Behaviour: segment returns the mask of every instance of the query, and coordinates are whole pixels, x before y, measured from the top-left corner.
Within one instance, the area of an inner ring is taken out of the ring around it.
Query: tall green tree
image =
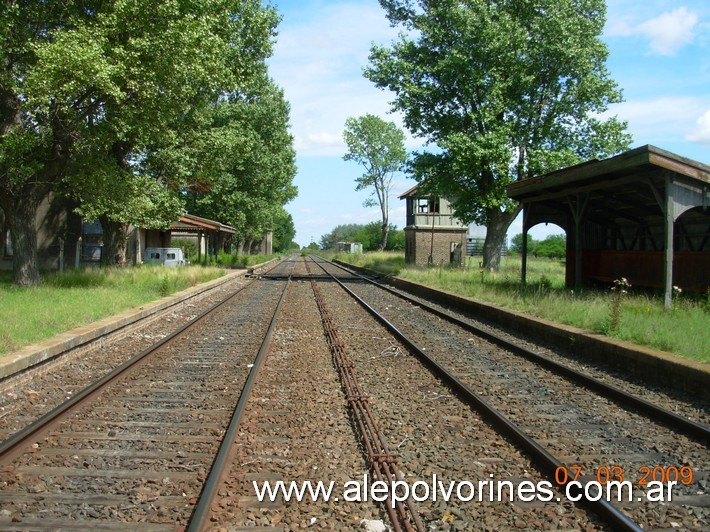
[[[412,165],[414,176],[452,199],[457,218],[488,226],[483,259],[484,267],[497,271],[507,228],[522,208],[506,197],[507,184],[589,159],[606,157],[628,148],[631,138],[625,131],[626,124],[614,118],[599,118],[611,103],[622,101],[620,92],[604,65],[609,52],[600,37],[605,21],[605,0],[380,0],[388,19],[408,32],[390,47],[373,46],[365,75],[379,87],[395,92],[394,109],[403,112],[406,128],[439,147],[436,151],[415,153]]]
[[[195,111],[225,92],[236,90],[260,69],[271,48],[277,17],[273,8],[263,8],[259,0],[205,0],[201,2],[166,2],[159,0],[74,1],[52,2],[33,0],[25,2],[4,2],[0,8],[1,69],[0,100],[0,206],[9,222],[14,245],[14,282],[28,285],[39,281],[34,218],[39,202],[51,191],[62,191],[80,202],[83,215],[101,218],[108,241],[120,247],[122,230],[131,222],[150,227],[164,226],[180,211],[176,195],[182,179],[196,163],[175,147],[183,147],[187,125],[196,125]],[[156,156],[168,147],[181,156],[172,158],[173,166],[155,164]],[[120,252],[106,254],[120,260]]]
[[[405,133],[392,122],[387,122],[379,117],[369,114],[356,118],[351,117],[346,120],[344,136],[348,151],[342,158],[346,161],[354,161],[364,167],[365,173],[360,177],[356,179],[357,185],[356,190],[362,190],[372,187],[371,197],[365,202],[366,206],[378,205],[381,212],[381,236],[378,248],[383,251],[386,247],[389,228],[389,196],[394,174],[402,170],[407,158],[407,153],[404,145]]]
[[[191,212],[219,220],[235,227],[240,252],[250,252],[252,243],[261,240],[266,229],[273,229],[283,211],[283,206],[296,196],[297,190],[292,181],[296,172],[293,139],[288,130],[290,107],[279,87],[263,71],[247,87],[214,104],[212,109],[211,128],[195,140],[198,157],[208,161],[203,179],[189,190],[188,204]]]
[[[132,68],[117,81],[125,97],[118,102],[108,101],[101,110],[101,116],[92,116],[88,140],[96,151],[82,169],[71,174],[70,184],[73,195],[80,198],[80,211],[86,218],[100,218],[104,232],[104,262],[111,264],[125,262],[127,235],[130,224],[148,228],[164,228],[183,211],[183,198],[178,194],[205,165],[190,144],[209,127],[204,110],[224,92],[239,90],[262,73],[265,59],[271,52],[273,35],[278,18],[273,8],[263,8],[258,0],[240,1],[214,0],[190,4],[155,2],[137,2],[129,0],[115,3],[87,26],[90,35],[106,35],[105,55],[110,63],[117,63],[116,56],[133,58]],[[106,186],[106,179],[99,179],[95,168],[102,168],[112,185]]]
[[[286,252],[294,248],[293,240],[296,234],[295,224],[291,215],[285,209],[281,208],[279,213],[274,217],[273,224],[273,250],[276,252]],[[296,244],[295,248],[298,249],[298,245]]]
[[[33,87],[30,81],[36,69],[42,66],[37,50],[67,28],[85,23],[102,2],[80,1],[53,2],[49,3],[38,0],[23,2],[1,2],[0,10],[0,206],[10,229],[13,242],[13,279],[16,284],[27,285],[38,283],[40,279],[37,261],[37,236],[35,214],[39,205],[60,179],[68,161],[73,142],[82,124],[97,103],[93,98],[94,88],[106,85],[107,80],[94,69],[93,57],[98,55],[94,46],[80,50],[66,50],[65,62],[72,62],[74,66],[74,84],[85,88],[78,97],[71,98],[71,86],[57,92],[52,88]]]

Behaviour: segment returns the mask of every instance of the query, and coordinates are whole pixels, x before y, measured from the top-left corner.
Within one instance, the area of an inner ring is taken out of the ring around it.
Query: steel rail
[[[606,383],[563,364],[547,358],[523,346],[517,344],[494,333],[483,329],[449,314],[443,311],[397,291],[385,285],[338,264],[321,258],[322,260],[382,289],[387,291],[445,320],[485,339],[513,353],[537,364],[589,389],[602,394],[626,409],[633,409],[649,418],[698,441],[706,445],[710,444],[710,427],[682,416],[639,397],[633,395],[617,387]]]
[[[256,379],[264,363],[271,340],[273,332],[290,283],[290,277],[286,282],[264,338],[241,392],[228,426],[221,443],[209,474],[204,484],[198,501],[191,516],[187,531],[198,532],[209,528],[209,520],[212,514],[212,504],[222,483],[224,476],[231,464],[231,457],[235,442],[238,429],[241,423],[242,417],[253,388]],[[291,270],[295,269],[295,261]]]
[[[384,482],[390,486],[404,478],[397,465],[398,454],[391,452],[377,424],[369,406],[369,398],[362,389],[357,378],[354,365],[327,309],[320,289],[315,281],[310,282],[322,320],[323,328],[341,380],[348,404],[359,429],[361,439],[366,449],[369,465],[377,481]],[[395,532],[416,530],[422,532],[426,529],[422,521],[417,508],[411,498],[404,504],[400,499],[395,500],[392,492],[392,504],[386,503],[385,507]]]
[[[216,303],[192,320],[182,326],[172,333],[125,362],[53,409],[0,443],[0,464],[4,463],[22,451],[23,447],[42,434],[47,432],[54,426],[69,415],[75,407],[89,401],[98,395],[110,384],[118,380],[131,369],[164,346],[201,321],[219,308],[225,305],[256,281],[253,281],[240,288],[220,302]]]
[[[433,374],[441,379],[457,393],[459,397],[472,406],[502,432],[508,436],[541,465],[543,470],[552,480],[553,485],[567,485],[557,483],[554,472],[565,464],[550,453],[533,438],[481,396],[447,369],[432,358],[394,325],[332,274],[330,274],[333,280],[337,283],[367,311],[381,323],[431,369]],[[604,519],[617,530],[633,531],[637,532],[643,530],[620,510],[604,499],[595,500],[589,499],[584,495],[584,486],[575,491],[575,495],[581,497],[584,503]]]

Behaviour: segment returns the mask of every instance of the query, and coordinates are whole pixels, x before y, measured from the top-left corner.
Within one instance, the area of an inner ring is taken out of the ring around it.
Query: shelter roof
[[[507,187],[508,196],[524,203],[536,203],[533,224],[545,221],[560,223],[559,214],[569,212],[569,198],[581,193],[585,194],[590,220],[609,220],[639,222],[649,216],[658,216],[662,214],[660,207],[669,176],[677,186],[689,187],[706,197],[710,205],[710,165],[679,156],[651,145],[645,145],[604,160],[594,160],[514,183]]]
[[[186,214],[179,216],[178,221],[171,223],[170,228],[171,230],[175,230],[188,232],[209,231],[221,232],[225,233],[234,234],[236,229],[220,222],[204,218],[189,214]]]

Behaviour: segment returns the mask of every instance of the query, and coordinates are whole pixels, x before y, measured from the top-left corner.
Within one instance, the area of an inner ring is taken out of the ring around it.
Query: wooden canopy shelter
[[[210,247],[215,251],[223,248],[229,237],[235,233],[236,229],[220,222],[188,214],[179,216],[178,221],[171,223],[170,228],[171,233],[192,233],[197,235],[198,253],[198,260],[201,260],[204,254],[206,258]]]
[[[710,166],[677,155],[650,145],[646,145],[604,160],[596,160],[518,182],[508,186],[508,196],[523,203],[523,256],[522,279],[525,283],[528,229],[540,223],[554,223],[563,228],[567,235],[567,284],[579,287],[600,282],[609,283],[624,276],[632,285],[664,288],[666,308],[671,306],[673,286],[705,292],[710,286]]]

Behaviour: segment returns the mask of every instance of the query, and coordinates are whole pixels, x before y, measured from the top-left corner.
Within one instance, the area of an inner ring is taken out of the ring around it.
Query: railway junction
[[[501,329],[456,306],[408,293],[318,257],[292,257],[243,275],[234,275],[205,291],[117,328],[110,334],[4,377],[1,383],[0,528],[4,530],[243,530],[274,529],[508,530],[566,529],[571,530],[701,530],[708,527],[708,394],[686,394],[671,387],[648,386],[561,349],[534,343],[513,328]],[[333,491],[296,498],[287,486],[314,487],[319,482]],[[603,493],[609,485],[628,486],[620,501]]]

